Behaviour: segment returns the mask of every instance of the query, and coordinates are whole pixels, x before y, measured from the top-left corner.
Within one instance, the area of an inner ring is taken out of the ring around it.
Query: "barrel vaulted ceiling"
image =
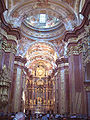
[[[18,28],[18,26],[21,30],[21,36],[22,36],[20,40],[18,40],[17,51],[17,55],[21,55],[22,57],[26,57],[28,62],[27,62],[26,66],[32,70],[33,69],[35,69],[35,66],[42,64],[46,67],[44,68],[50,71],[54,68],[55,68],[55,60],[59,57],[65,56],[66,55],[67,45],[68,44],[63,41],[64,35],[64,34],[67,30],[71,31],[77,26],[81,24],[83,17],[80,13],[84,4],[85,0],[5,0],[6,7],[7,9],[4,13],[4,17],[6,21],[12,25],[12,27]]]

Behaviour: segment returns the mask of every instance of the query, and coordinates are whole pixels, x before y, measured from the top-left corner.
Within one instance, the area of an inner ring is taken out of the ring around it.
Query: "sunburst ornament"
[[[40,67],[37,67],[36,74],[37,77],[44,77],[45,75],[45,70],[42,66],[38,66]]]

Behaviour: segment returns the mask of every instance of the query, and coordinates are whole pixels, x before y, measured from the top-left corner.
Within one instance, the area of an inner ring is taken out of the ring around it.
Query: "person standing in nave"
[[[41,120],[49,120],[49,117],[48,119],[47,114],[45,114],[43,115]]]
[[[25,114],[21,112],[19,112],[14,116],[16,117],[12,120],[25,120]]]

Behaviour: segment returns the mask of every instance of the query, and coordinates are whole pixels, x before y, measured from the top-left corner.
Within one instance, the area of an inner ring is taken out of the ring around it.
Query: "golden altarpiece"
[[[35,111],[37,113],[44,113],[50,110],[53,110],[54,109],[55,101],[55,82],[52,78],[47,76],[47,72],[43,65],[44,64],[39,63],[41,64],[37,64],[39,65],[37,66],[35,71],[33,71],[33,75],[30,80],[29,77],[26,82],[25,98],[26,98],[25,104],[25,108],[26,110],[30,110],[34,112]]]

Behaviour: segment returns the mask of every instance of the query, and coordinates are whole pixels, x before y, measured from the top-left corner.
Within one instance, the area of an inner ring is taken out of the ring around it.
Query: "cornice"
[[[12,28],[10,24],[6,23],[5,19],[4,18],[3,13],[6,9],[5,5],[4,0],[0,0],[0,18],[2,22],[1,27],[6,31],[8,35],[13,35],[17,37],[17,39],[20,39],[21,38],[20,33],[20,29],[18,28],[19,29]]]
[[[84,17],[88,17],[88,16],[90,12],[90,0],[86,0],[86,1],[82,10],[81,13]]]
[[[4,38],[6,38],[7,41],[11,40],[17,43],[17,37],[13,35],[8,35],[6,31],[4,29],[0,28],[0,31]]]
[[[90,12],[90,0],[86,0],[86,1],[82,10],[81,13],[84,17],[84,18],[81,24],[78,26],[72,31],[66,31],[64,37],[64,41],[66,41],[67,42],[69,38],[70,38],[74,37],[73,38],[78,37],[78,35],[82,33],[84,30],[84,25],[88,25],[89,24],[88,17],[88,16]]]
[[[4,2],[4,0],[0,0],[0,17],[1,15],[6,9]]]

